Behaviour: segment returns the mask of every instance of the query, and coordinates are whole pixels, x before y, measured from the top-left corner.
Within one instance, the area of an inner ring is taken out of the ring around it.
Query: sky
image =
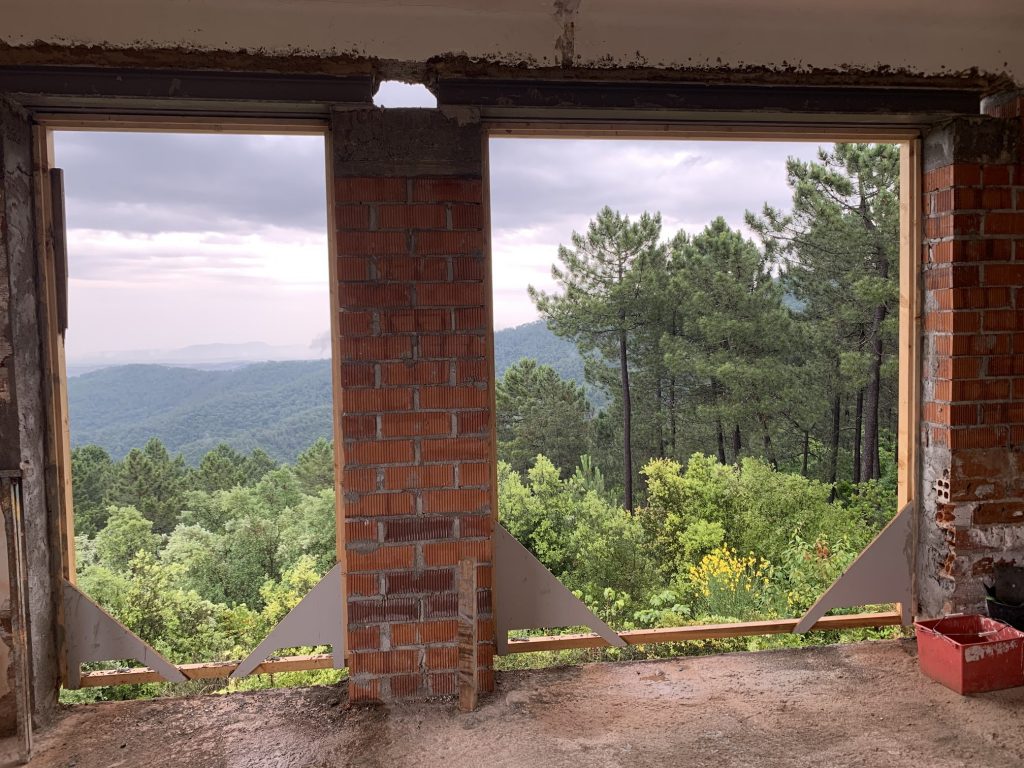
[[[198,345],[261,342],[277,349],[252,353],[277,358],[327,356],[329,313],[324,143],[322,137],[146,133],[58,132],[55,138],[55,161],[65,172],[69,270],[68,361],[154,359],[152,350],[171,350]],[[718,215],[741,228],[745,209],[759,210],[766,203],[786,209],[791,195],[785,183],[786,157],[814,158],[818,145],[805,143],[494,139],[490,151],[491,204],[495,327],[500,329],[537,319],[525,287],[553,288],[550,272],[560,243],[567,243],[605,204],[634,217],[645,211],[661,211],[665,240],[682,230],[695,234]],[[433,106],[427,91],[385,82],[377,96],[380,106]]]

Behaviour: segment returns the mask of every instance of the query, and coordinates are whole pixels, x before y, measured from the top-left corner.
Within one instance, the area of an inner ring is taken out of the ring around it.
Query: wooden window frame
[[[328,120],[319,118],[297,119],[251,117],[227,118],[195,116],[136,116],[109,114],[40,114],[33,115],[33,181],[35,193],[36,249],[40,277],[44,391],[46,406],[46,491],[52,541],[60,548],[52,574],[58,584],[62,578],[73,584],[76,580],[70,437],[63,332],[59,327],[62,311],[59,304],[58,255],[54,244],[53,198],[50,171],[54,166],[54,133],[60,131],[137,132],[255,135],[298,135],[323,137],[324,143],[329,284],[332,346],[332,427],[334,451],[336,558],[345,570],[346,555],[342,487],[341,393],[339,316],[332,137]],[[127,670],[88,672],[81,675],[81,687],[159,682],[163,679],[147,667]],[[253,674],[324,669],[333,667],[331,653],[276,658],[263,662]],[[238,665],[236,661],[176,665],[190,679],[227,678]],[[62,601],[58,601],[57,620],[61,680],[67,680],[65,631]],[[342,605],[343,622],[347,623],[347,605]]]
[[[780,142],[836,143],[851,142],[891,143],[900,146],[899,253],[900,267],[898,337],[897,511],[921,497],[920,478],[921,307],[922,302],[919,254],[921,247],[921,129],[915,126],[805,123],[780,124],[663,122],[619,120],[537,120],[493,119],[485,122],[484,149],[485,210],[484,215],[487,271],[490,275],[493,256],[491,249],[490,172],[487,151],[491,140],[499,138]],[[782,619],[714,625],[700,625],[619,632],[629,645],[756,636],[792,632],[800,619]],[[604,647],[609,643],[593,633],[531,637],[509,643],[509,653]],[[894,611],[822,617],[812,628],[818,630],[896,626],[902,624],[899,604]],[[916,574],[917,542],[917,518],[915,514],[911,537],[911,572]],[[494,290],[487,291],[487,314],[493,340]],[[912,580],[912,615],[917,608],[916,578]],[[492,506],[497,520],[497,487],[492,488]],[[492,443],[496,450],[496,426],[492,420]],[[492,351],[492,409],[495,382]]]

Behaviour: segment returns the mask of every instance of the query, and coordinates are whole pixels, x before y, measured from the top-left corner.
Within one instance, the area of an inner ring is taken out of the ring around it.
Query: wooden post
[[[19,755],[21,764],[29,763],[33,747],[32,702],[27,613],[27,599],[28,579],[25,558],[21,503],[20,471],[0,472],[0,510],[6,541],[9,571],[11,619],[15,676],[16,724],[19,746]]]
[[[462,559],[459,566],[458,643],[459,709],[465,713],[476,709],[479,680],[477,653],[478,634],[477,609],[477,581],[476,562],[471,559]]]

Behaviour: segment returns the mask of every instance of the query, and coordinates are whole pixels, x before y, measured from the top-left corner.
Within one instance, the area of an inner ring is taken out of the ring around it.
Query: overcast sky
[[[318,137],[295,137],[63,132],[56,135],[56,163],[65,170],[70,271],[68,357],[72,361],[132,350],[167,350],[199,344],[261,342],[290,349],[278,352],[286,356],[327,354],[326,333],[329,325],[323,140]],[[525,286],[551,287],[550,266],[574,229],[580,231],[604,204],[634,216],[645,210],[662,212],[666,240],[681,229],[694,233],[721,214],[735,227],[741,226],[744,211],[769,203],[786,208],[790,196],[783,167],[787,156],[814,157],[815,144],[651,141],[583,141],[504,139],[492,141],[490,155],[496,328],[503,328],[536,319]],[[422,105],[427,101],[418,91],[384,84],[378,98],[384,106]]]

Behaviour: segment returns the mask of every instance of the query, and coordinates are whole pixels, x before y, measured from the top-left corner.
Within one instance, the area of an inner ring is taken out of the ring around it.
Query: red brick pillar
[[[350,693],[352,702],[455,694],[457,690],[458,568],[460,559],[473,558],[478,565],[480,623],[478,655],[482,690],[492,689],[493,623],[490,619],[490,569],[493,525],[492,358],[483,205],[482,134],[478,123],[458,123],[433,110],[369,110],[338,112],[332,123],[340,342],[343,473]]]
[[[923,149],[924,280],[922,426],[922,498],[917,571],[920,611],[925,615],[985,609],[982,580],[998,560],[1024,562],[1024,347],[1024,188],[1019,163],[1019,123],[1011,120],[982,117],[952,121],[926,136]]]

